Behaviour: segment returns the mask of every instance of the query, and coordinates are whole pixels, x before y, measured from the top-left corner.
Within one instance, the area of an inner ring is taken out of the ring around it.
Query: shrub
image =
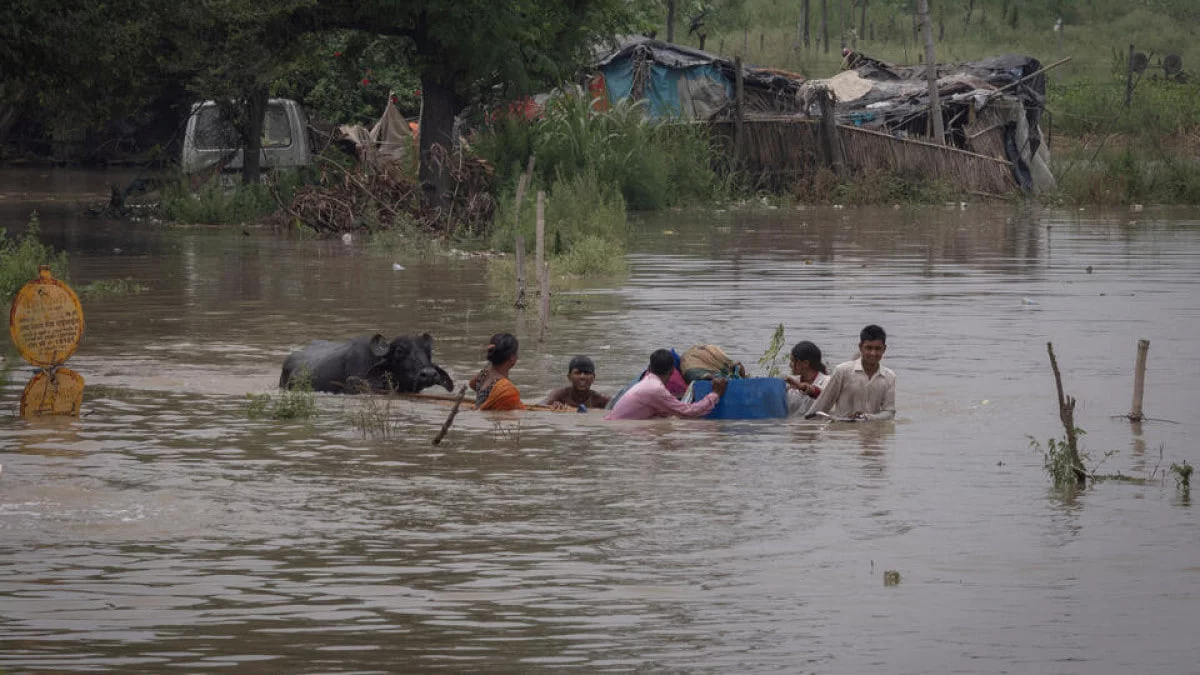
[[[586,235],[575,242],[569,250],[551,261],[551,269],[560,274],[578,277],[620,277],[629,271],[624,248],[620,243],[592,235]]]
[[[166,220],[188,224],[238,224],[250,222],[274,213],[278,208],[277,197],[285,203],[291,202],[296,189],[305,182],[307,171],[274,171],[268,178],[274,184],[244,184],[239,182],[229,187],[221,186],[217,180],[211,181],[199,191],[194,193],[189,190],[186,179],[181,178],[178,182],[163,189],[161,207]]]
[[[303,369],[292,377],[289,388],[283,390],[276,396],[269,394],[247,394],[248,403],[247,416],[251,419],[269,418],[279,420],[308,419],[318,414],[312,383],[311,375]]]
[[[50,265],[53,276],[64,281],[68,275],[68,264],[66,252],[55,252],[53,247],[41,243],[39,239],[39,220],[36,211],[30,217],[26,231],[21,238],[16,239],[9,236],[6,229],[0,227],[0,301],[9,302],[25,283],[37,278],[40,265],[46,264]]]
[[[496,168],[499,185],[514,185],[530,154],[536,155],[535,168],[539,184],[546,185],[587,172],[593,172],[601,184],[618,188],[627,206],[636,211],[710,200],[720,184],[714,168],[718,154],[712,147],[706,130],[703,126],[657,121],[646,118],[644,103],[621,101],[604,110],[598,109],[598,102],[576,88],[550,98],[540,120],[503,119],[492,123],[474,138],[474,148]]]

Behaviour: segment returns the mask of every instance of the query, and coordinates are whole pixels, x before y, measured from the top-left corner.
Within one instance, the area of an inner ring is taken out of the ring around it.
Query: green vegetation
[[[283,390],[277,395],[267,394],[248,394],[247,416],[253,420],[266,418],[278,420],[306,420],[316,416],[318,412],[310,374],[302,370],[293,376],[289,388]]]
[[[783,372],[781,364],[788,359],[785,341],[785,331],[784,326],[781,322],[775,329],[768,347],[764,353],[758,360],[758,364],[766,369],[766,377],[780,377]]]
[[[1070,444],[1066,438],[1049,438],[1045,448],[1035,438],[1029,437],[1030,447],[1043,455],[1043,466],[1055,487],[1061,489],[1072,489],[1080,485],[1078,477],[1081,474],[1094,478],[1094,472],[1086,467],[1086,461],[1090,458],[1088,454],[1082,451],[1078,452],[1079,462],[1074,461],[1073,454]],[[1087,434],[1083,429],[1075,428],[1074,432],[1077,437]]]
[[[42,244],[38,237],[39,233],[39,221],[36,211],[30,217],[26,231],[19,239],[9,236],[6,229],[0,227],[0,301],[9,302],[25,283],[38,277],[39,265],[49,264],[56,279],[66,280],[68,272],[67,256],[65,252],[55,252],[51,246]]]
[[[556,95],[546,106],[543,118],[530,121],[508,118],[490,124],[472,143],[477,152],[496,167],[499,185],[514,185],[530,154],[536,155],[534,184],[549,185],[587,173],[594,174],[599,184],[618,189],[629,209],[640,210],[708,202],[721,195],[724,185],[714,170],[721,156],[713,149],[703,126],[656,122],[643,117],[643,104],[623,101],[603,109],[584,91],[574,88]]]
[[[1193,468],[1185,459],[1180,463],[1172,463],[1170,469],[1174,476],[1177,488],[1186,493],[1190,490],[1190,478],[1193,472]]]
[[[347,422],[357,430],[365,438],[391,439],[399,437],[408,429],[394,414],[393,405],[398,399],[387,394],[365,391],[354,396],[353,408],[345,416]]]
[[[240,224],[250,222],[278,211],[280,200],[289,204],[297,190],[308,178],[308,171],[276,171],[269,176],[271,183],[237,184],[230,186],[221,186],[218,181],[211,181],[198,192],[191,191],[184,177],[162,189],[161,206],[164,217],[170,221],[187,224]]]

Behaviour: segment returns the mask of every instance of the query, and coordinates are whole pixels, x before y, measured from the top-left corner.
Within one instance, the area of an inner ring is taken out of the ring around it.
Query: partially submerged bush
[[[25,233],[19,238],[10,237],[5,228],[0,228],[0,300],[6,303],[12,299],[24,284],[38,277],[39,265],[49,264],[53,275],[60,280],[66,280],[68,272],[68,260],[65,252],[56,252],[51,246],[42,244],[39,238],[39,221],[36,211],[31,216]]]
[[[165,218],[170,221],[187,224],[241,224],[254,221],[276,212],[280,203],[291,203],[298,189],[314,181],[314,172],[311,168],[264,171],[265,183],[245,184],[238,179],[233,185],[223,186],[215,177],[197,191],[192,191],[188,178],[182,176],[176,181],[165,186],[162,191],[161,208]]]
[[[247,394],[248,403],[247,416],[251,419],[269,418],[279,420],[308,419],[317,415],[318,411],[312,386],[311,374],[306,370],[301,370],[291,378],[289,388],[283,390],[276,396],[269,394]]]

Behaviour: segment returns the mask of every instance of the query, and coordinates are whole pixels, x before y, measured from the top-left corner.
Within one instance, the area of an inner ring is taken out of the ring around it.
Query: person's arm
[[[604,408],[608,406],[611,397],[593,391],[591,395],[593,405],[590,407],[597,408]]]
[[[569,391],[569,387],[561,387],[551,391],[541,402],[541,405],[545,405],[549,406],[556,403],[563,404],[567,404],[566,395]]]
[[[834,373],[825,387],[821,391],[814,404],[810,409],[808,414],[811,415],[817,412],[823,412],[828,413],[834,406],[840,394],[843,387],[844,377],[844,370],[840,369],[835,369]]]
[[[885,392],[882,406],[879,412],[862,415],[865,420],[890,420],[895,418],[895,379],[891,379]]]
[[[681,417],[701,417],[709,413],[716,405],[719,400],[720,396],[716,391],[711,392],[699,401],[688,404],[676,399],[664,388],[655,390],[652,397],[648,402],[655,412]]]

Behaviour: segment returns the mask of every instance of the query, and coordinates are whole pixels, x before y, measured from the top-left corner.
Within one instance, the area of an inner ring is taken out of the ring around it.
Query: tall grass
[[[161,208],[166,219],[173,222],[188,224],[240,224],[250,222],[274,213],[278,208],[276,196],[285,203],[290,203],[297,188],[304,184],[307,179],[307,171],[285,170],[270,173],[267,179],[273,183],[248,184],[238,183],[228,187],[220,185],[218,180],[213,180],[196,192],[190,191],[187,179],[182,177],[177,181],[163,188],[161,201]]]
[[[51,246],[41,243],[39,237],[40,223],[35,211],[30,217],[26,231],[19,239],[11,237],[5,228],[0,228],[0,302],[7,304],[16,294],[24,284],[38,277],[39,266],[45,264],[50,265],[53,276],[64,281],[68,274],[68,260],[65,252],[56,252]]]
[[[600,184],[617,187],[629,209],[644,210],[710,201],[723,184],[715,170],[720,155],[712,146],[705,127],[652,120],[645,117],[644,103],[623,101],[604,109],[584,91],[573,89],[551,97],[540,120],[526,121],[507,119],[492,124],[475,138],[474,148],[497,169],[499,185],[515,185],[517,176],[531,153],[536,156],[537,183],[545,186],[561,179],[571,179],[584,172],[594,173]]]
[[[625,245],[630,231],[624,198],[615,186],[602,183],[594,170],[587,169],[570,177],[559,176],[547,197],[545,239],[546,254],[553,274],[578,277],[619,276],[626,272]],[[521,234],[525,242],[527,259],[532,265],[536,236],[536,195],[528,195],[520,210],[520,222],[515,224],[513,217],[514,199],[503,203],[492,232],[493,248],[514,252],[516,234]],[[509,268],[515,274],[515,263],[495,260],[494,265]],[[537,276],[531,265],[527,274],[532,289]]]
[[[1051,200],[1074,204],[1120,205],[1140,203],[1200,204],[1200,163],[1190,158],[1179,158],[1163,153],[1156,159],[1145,160],[1145,154],[1126,147],[1096,154],[1094,159],[1087,157],[1056,162],[1058,181],[1058,193],[1047,197]]]

